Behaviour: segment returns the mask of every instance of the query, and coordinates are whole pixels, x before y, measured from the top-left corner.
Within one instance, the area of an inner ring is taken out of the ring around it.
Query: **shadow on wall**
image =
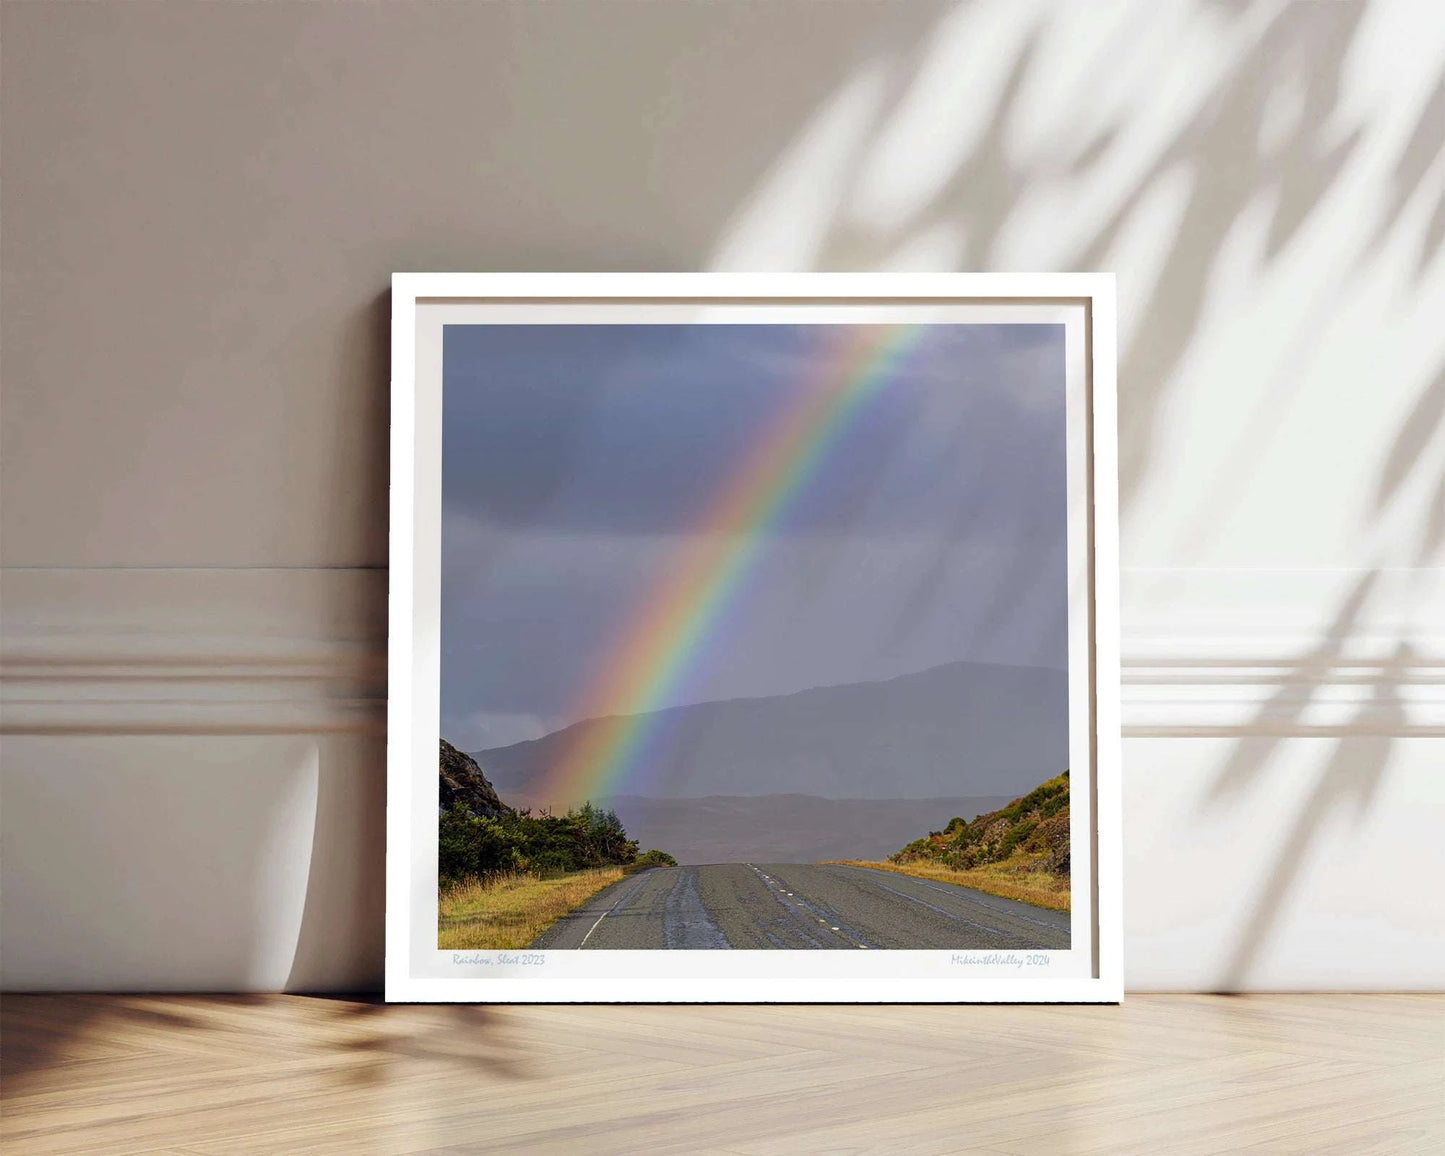
[[[1170,28],[1144,4],[1115,6],[1108,27],[1100,10],[1071,15],[1045,5],[960,3],[912,51],[883,54],[828,100],[748,202],[713,255],[712,266],[723,269],[795,268],[1119,269],[1128,312],[1119,372],[1121,502],[1127,510],[1148,470],[1151,436],[1162,399],[1205,320],[1208,290],[1227,270],[1232,236],[1264,211],[1262,264],[1278,259],[1345,174],[1368,126],[1341,104],[1342,73],[1370,6],[1352,1],[1330,6],[1192,4],[1189,18]],[[1445,142],[1444,72],[1394,166],[1391,196],[1359,261],[1386,245],[1417,196],[1435,196],[1434,213],[1420,240],[1415,275],[1424,276],[1445,236],[1445,197],[1434,164]],[[1175,38],[1211,32],[1219,58],[1203,63],[1186,83],[1167,83],[1182,67]],[[1130,232],[1146,228],[1150,253],[1127,251]],[[1039,218],[1063,209],[1071,218],[1062,228]],[[827,216],[804,219],[821,205]]]
[[[1387,284],[1392,315],[1364,340],[1414,342],[1425,358],[1395,358],[1398,380],[1367,383],[1386,400],[1408,398],[1410,380],[1429,380],[1388,440],[1374,500],[1359,530],[1372,561],[1337,604],[1317,645],[1290,662],[1253,718],[1215,733],[1236,739],[1200,807],[1227,807],[1265,776],[1289,737],[1321,734],[1335,739],[1277,847],[1218,980],[1221,989],[1243,988],[1276,927],[1316,834],[1342,809],[1362,815],[1378,795],[1401,736],[1435,732],[1414,720],[1401,686],[1420,677],[1420,588],[1389,608],[1399,629],[1392,641],[1372,636],[1361,662],[1358,634],[1382,569],[1424,567],[1438,559],[1445,527],[1445,360],[1437,323],[1420,331],[1433,294],[1438,315],[1445,219],[1445,46],[1438,36],[1417,42],[1421,10],[1402,4],[1350,2],[1332,5],[1194,4],[1165,12],[1147,3],[1070,12],[1038,5],[960,3],[910,52],[882,53],[825,101],[735,220],[712,260],[716,268],[1116,269],[1121,278],[1120,485],[1124,532],[1155,468],[1156,432],[1168,400],[1210,355],[1203,343],[1248,340],[1250,299],[1266,298],[1271,281],[1300,281],[1282,357],[1250,367],[1257,382],[1229,470],[1222,470],[1178,541],[1209,539],[1245,494],[1251,455],[1264,455],[1321,336],[1351,304],[1350,283]],[[1350,716],[1324,727],[1311,722],[1322,695],[1343,682],[1356,688]],[[1314,278],[1300,279],[1311,249],[1324,251]],[[1016,574],[997,589],[1000,602],[1028,579]]]
[[[1362,818],[1377,798],[1401,737],[1440,735],[1438,726],[1417,723],[1404,690],[1422,679],[1431,664],[1414,641],[1415,632],[1429,627],[1419,619],[1430,591],[1417,589],[1406,596],[1392,639],[1359,639],[1365,612],[1387,566],[1424,567],[1436,558],[1445,537],[1445,461],[1437,455],[1445,428],[1445,369],[1443,365],[1430,385],[1422,391],[1395,434],[1370,505],[1372,518],[1385,520],[1402,494],[1413,490],[1425,516],[1415,518],[1414,540],[1380,548],[1374,567],[1362,572],[1344,597],[1319,644],[1284,670],[1274,691],[1251,720],[1239,728],[1239,737],[1203,800],[1206,807],[1225,807],[1269,773],[1283,742],[1292,734],[1333,738],[1333,747],[1316,771],[1299,808],[1280,841],[1257,896],[1219,977],[1220,991],[1247,989],[1252,967],[1268,945],[1316,836],[1338,812]],[[1359,687],[1350,716],[1338,723],[1323,725],[1309,721],[1329,691],[1343,683]],[[1445,123],[1439,123],[1434,153],[1440,155]],[[1365,659],[1349,657],[1363,640],[1368,648]],[[1436,91],[1432,114],[1445,122]]]

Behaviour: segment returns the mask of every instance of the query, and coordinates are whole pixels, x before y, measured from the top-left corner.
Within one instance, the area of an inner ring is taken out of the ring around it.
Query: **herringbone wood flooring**
[[[0,1147],[8,1155],[149,1153],[457,1154],[475,1152],[951,1152],[996,1153],[1445,1152],[1445,1000],[1439,996],[1134,996],[1122,1007],[427,1007],[296,996],[214,997],[8,996],[1,1002],[5,1072]]]

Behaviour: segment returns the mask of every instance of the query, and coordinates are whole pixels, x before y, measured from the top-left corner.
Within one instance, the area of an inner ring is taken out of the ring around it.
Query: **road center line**
[[[840,921],[840,925],[833,925],[830,918],[821,918],[819,911],[834,917],[834,912],[807,899],[798,897],[783,884],[749,862],[748,866],[766,882],[768,888],[784,909],[788,910],[787,896],[800,914],[812,917],[820,924],[836,934],[851,946],[865,949],[874,946],[864,935]]]

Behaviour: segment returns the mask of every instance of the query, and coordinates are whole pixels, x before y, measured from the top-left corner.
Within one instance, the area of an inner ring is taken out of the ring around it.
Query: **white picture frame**
[[[1115,300],[1113,274],[836,274],[630,273],[606,274],[396,273],[392,281],[392,331],[385,999],[412,1002],[1117,1002],[1122,999],[1121,842]],[[1066,326],[1069,482],[1069,698],[1074,860],[1071,946],[1064,952],[880,951],[442,951],[437,948],[437,756],[440,721],[441,331],[446,324],[626,324],[640,318],[706,323],[751,320],[895,322],[976,317],[995,322],[1056,322]]]

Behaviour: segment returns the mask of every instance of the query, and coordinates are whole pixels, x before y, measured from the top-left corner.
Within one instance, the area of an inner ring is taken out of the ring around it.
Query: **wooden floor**
[[[0,1148],[7,1156],[47,1153],[336,1154],[477,1152],[998,1153],[1445,1152],[1445,998],[1425,996],[1131,997],[1123,1007],[429,1007],[301,997],[139,997],[9,996],[0,1001],[4,1071]]]

